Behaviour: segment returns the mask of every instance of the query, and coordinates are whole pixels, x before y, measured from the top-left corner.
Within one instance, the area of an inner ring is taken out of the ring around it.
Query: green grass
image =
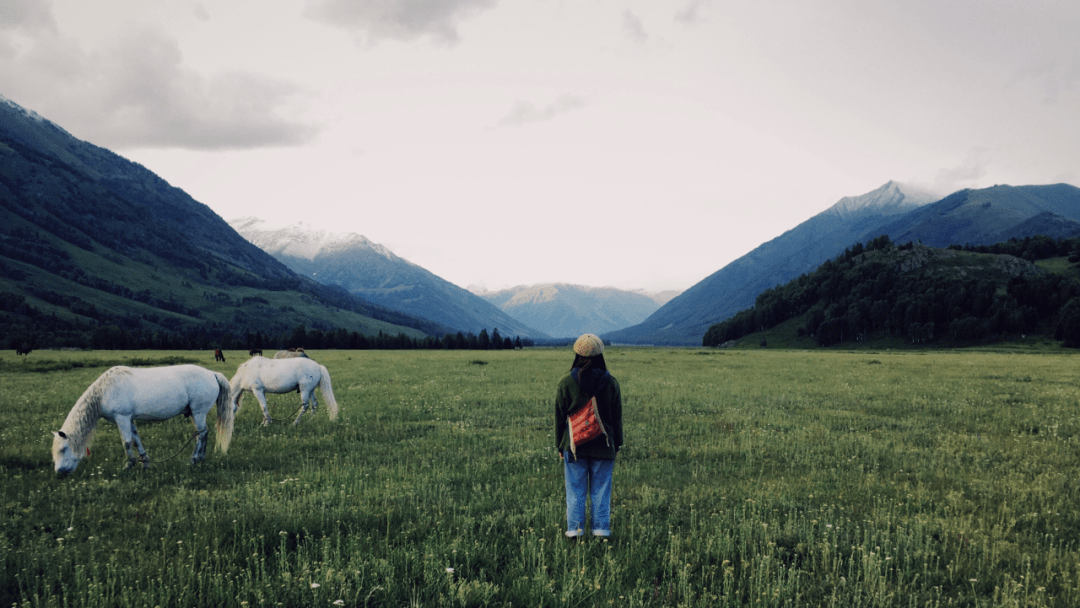
[[[139,426],[153,463],[149,471],[121,469],[125,459],[115,426],[101,424],[90,457],[66,480],[52,476],[50,438],[85,387],[114,362],[193,359],[230,377],[247,353],[226,351],[227,363],[214,363],[212,352],[33,352],[55,362],[47,371],[34,371],[29,358],[0,354],[0,476],[3,486],[0,538],[0,606],[77,606],[349,606],[1080,606],[1080,498],[1074,480],[1080,454],[1075,358],[1067,353],[609,349],[606,356],[623,389],[627,445],[616,464],[611,542],[566,543],[561,467],[551,448],[553,387],[573,358],[567,349],[477,352],[327,351],[312,356],[330,369],[342,415],[332,423],[322,409],[294,427],[286,422],[263,427],[255,399],[246,397],[228,455],[209,449],[207,462],[192,469],[184,443],[189,423],[181,419]],[[296,410],[294,394],[270,396],[271,414],[286,419]]]

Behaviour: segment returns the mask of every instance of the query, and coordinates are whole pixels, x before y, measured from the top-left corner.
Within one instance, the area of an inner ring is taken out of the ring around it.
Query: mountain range
[[[383,333],[418,338],[448,330],[437,323],[366,302],[338,288],[326,286],[298,275],[243,238],[213,211],[138,164],[76,138],[56,124],[0,96],[0,328],[8,343],[17,338],[35,344],[123,346],[172,343],[216,345],[227,335],[240,336],[250,332],[281,336],[301,325],[328,330],[343,329],[367,335]]]
[[[987,245],[1014,238],[1044,234],[1057,238],[1080,235],[1080,189],[1066,184],[1015,187],[1002,185],[976,190],[962,190],[940,199],[932,194],[891,181],[871,192],[858,197],[845,197],[830,208],[737,259],[683,292],[636,326],[604,334],[603,338],[619,343],[668,345],[698,345],[708,327],[752,306],[758,294],[808,272],[858,242],[865,242],[885,234],[895,243],[919,242],[941,248],[953,244]]]
[[[660,304],[649,295],[608,287],[589,287],[577,285],[555,283],[527,286],[521,286],[493,292],[480,292],[478,295],[521,321],[539,329],[551,336],[560,338],[575,337],[585,333],[604,333],[639,324],[659,308]]]
[[[886,235],[895,243],[918,242],[939,247],[955,244],[983,245],[1040,234],[1058,238],[1080,235],[1080,189],[1069,185],[1006,186],[956,192],[942,198],[893,181],[863,196],[849,197],[730,263],[667,302],[649,302],[645,294],[559,284],[516,288],[479,296],[446,281],[361,236],[321,234],[301,225],[275,232],[249,218],[230,225],[205,206],[140,165],[71,135],[56,124],[0,96],[0,336],[10,345],[14,334],[32,332],[36,342],[146,346],[180,337],[200,347],[253,332],[280,337],[297,327],[421,338],[452,332],[499,328],[501,335],[559,339],[592,330],[619,344],[698,345],[709,326],[753,305],[757,294],[809,272],[854,244]]]
[[[281,227],[273,226],[257,218],[245,217],[228,222],[240,235],[275,258],[296,273],[327,285],[336,285],[367,301],[414,316],[426,318],[455,331],[478,334],[482,330],[498,329],[501,335],[545,339],[549,337],[543,331],[524,323],[483,299],[396,255],[387,248],[355,233],[335,233],[299,223]]]

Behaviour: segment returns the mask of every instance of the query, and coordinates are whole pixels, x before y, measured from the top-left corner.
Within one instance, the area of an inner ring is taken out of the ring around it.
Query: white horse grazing
[[[194,365],[180,365],[141,369],[119,366],[110,368],[88,387],[69,413],[59,432],[55,433],[52,451],[56,473],[65,475],[73,471],[85,454],[98,421],[103,418],[117,424],[128,456],[127,468],[133,466],[136,460],[132,447],[137,451],[144,468],[149,468],[149,458],[136,430],[135,421],[161,421],[183,414],[191,417],[196,431],[197,441],[191,460],[192,465],[205,459],[207,432],[206,415],[217,404],[216,438],[218,449],[227,452],[233,431],[234,411],[229,405],[229,384],[225,375]]]
[[[298,422],[310,404],[313,412],[317,409],[318,403],[315,394],[316,386],[320,389],[328,404],[330,420],[336,419],[338,406],[333,394],[330,377],[327,368],[306,357],[301,357],[282,359],[269,359],[256,355],[238,367],[236,373],[231,380],[231,400],[234,412],[238,411],[245,391],[253,393],[261,405],[264,415],[264,425],[269,425],[271,421],[264,393],[288,393],[295,390],[301,393],[302,406],[293,424]]]

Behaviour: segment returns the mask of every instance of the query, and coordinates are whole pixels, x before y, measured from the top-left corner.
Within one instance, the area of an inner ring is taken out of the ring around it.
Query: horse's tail
[[[245,393],[243,376],[247,374],[246,368],[247,362],[240,366],[230,382],[230,403],[234,412],[239,409]]]
[[[228,379],[222,373],[215,373],[215,378],[219,387],[219,392],[216,400],[217,412],[217,421],[215,427],[217,448],[223,453],[227,453],[233,432],[235,417],[235,411],[231,402],[231,387]]]
[[[328,405],[328,413],[331,420],[336,419],[339,408],[334,396],[332,389],[330,376],[326,367],[320,364],[321,377],[319,387]]]

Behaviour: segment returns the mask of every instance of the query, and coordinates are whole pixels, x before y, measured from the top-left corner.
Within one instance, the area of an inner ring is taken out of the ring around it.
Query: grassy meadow
[[[191,468],[186,419],[138,425],[152,462],[150,470],[123,470],[126,459],[115,425],[100,423],[89,457],[65,480],[53,476],[50,440],[83,390],[110,364],[195,362],[231,376],[248,354],[227,350],[227,363],[215,363],[212,352],[35,351],[28,357],[0,354],[0,607],[383,606],[1080,606],[1080,428],[1075,355],[1013,352],[864,352],[609,348],[606,360],[623,388],[626,443],[615,468],[611,540],[566,541],[561,463],[552,449],[552,399],[556,382],[573,358],[568,348],[515,351],[321,351],[311,356],[329,368],[342,414],[332,423],[323,408],[292,426],[297,394],[269,396],[274,424],[263,428],[256,399],[245,397],[228,455],[209,446],[206,463]]]

